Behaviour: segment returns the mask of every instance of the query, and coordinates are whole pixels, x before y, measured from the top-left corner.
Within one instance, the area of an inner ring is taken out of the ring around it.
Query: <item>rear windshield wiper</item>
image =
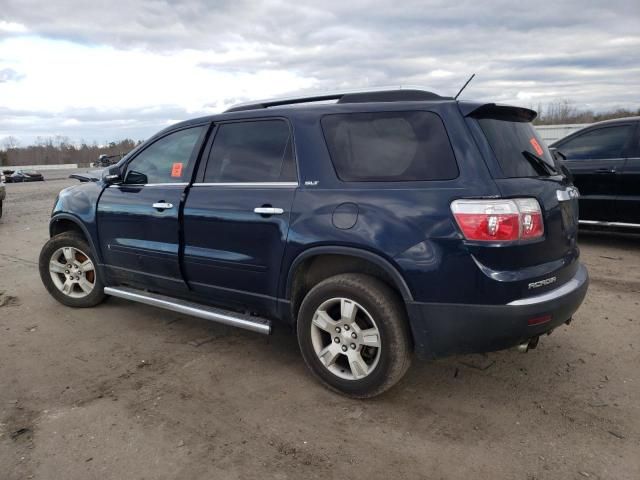
[[[557,175],[559,172],[552,166],[540,157],[526,150],[522,151],[522,155],[531,163],[535,170],[539,173],[550,175]]]

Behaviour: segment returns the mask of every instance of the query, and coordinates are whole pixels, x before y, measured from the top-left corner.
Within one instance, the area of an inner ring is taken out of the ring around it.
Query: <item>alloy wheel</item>
[[[96,274],[94,265],[86,253],[75,247],[63,247],[56,250],[51,257],[49,264],[49,272],[54,284],[63,294],[73,298],[81,298],[85,297],[91,293],[95,286]]]
[[[381,351],[381,337],[379,329],[371,315],[359,303],[347,298],[332,298],[322,303],[315,312],[311,324],[311,337],[313,348],[322,365],[335,375],[345,380],[359,380],[368,376],[375,368],[379,362]]]

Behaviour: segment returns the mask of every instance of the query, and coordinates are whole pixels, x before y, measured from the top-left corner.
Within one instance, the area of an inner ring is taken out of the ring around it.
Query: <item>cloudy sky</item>
[[[73,139],[103,142],[128,137],[142,139],[169,124],[185,118],[218,112],[236,102],[290,94],[385,85],[422,85],[441,94],[453,95],[472,72],[478,74],[463,97],[533,106],[567,98],[579,108],[605,110],[616,107],[640,108],[640,0],[513,1],[391,1],[326,0],[315,2],[291,0],[253,2],[244,0],[115,0],[94,2],[66,0],[0,0],[0,149],[7,136],[17,137],[24,146],[39,136],[64,135]]]

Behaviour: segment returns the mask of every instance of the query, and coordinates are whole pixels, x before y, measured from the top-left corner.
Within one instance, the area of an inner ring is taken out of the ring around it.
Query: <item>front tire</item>
[[[398,295],[382,281],[363,274],[341,274],[322,281],[307,294],[300,307],[297,324],[297,334],[302,356],[313,374],[329,389],[354,398],[369,398],[383,393],[400,380],[410,365],[411,357],[411,344],[404,307]]]
[[[42,248],[39,260],[39,267],[40,275],[44,285],[50,294],[61,303],[68,306],[83,308],[96,306],[105,299],[104,285],[97,268],[97,262],[93,253],[87,242],[78,234],[71,232],[66,232],[52,237]]]

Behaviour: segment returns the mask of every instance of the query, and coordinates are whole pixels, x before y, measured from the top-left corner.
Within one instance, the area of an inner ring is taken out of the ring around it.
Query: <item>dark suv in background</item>
[[[559,153],[573,177],[573,181],[580,192],[580,223],[586,225],[640,228],[640,117],[630,117],[595,123],[553,143],[550,148]]]
[[[56,200],[50,223],[50,236],[40,255],[40,273],[47,290],[63,304],[82,308],[96,305],[111,295],[268,334],[274,321],[295,326],[302,355],[312,372],[328,387],[352,397],[370,397],[397,383],[409,366],[412,353],[431,358],[457,353],[490,351],[520,345],[523,350],[536,345],[538,337],[569,321],[587,293],[588,277],[576,244],[578,209],[577,191],[557,169],[549,152],[530,124],[536,113],[523,108],[459,101],[419,90],[390,90],[287,99],[237,106],[221,114],[182,122],[155,135],[105,172],[103,178],[63,190]]]

